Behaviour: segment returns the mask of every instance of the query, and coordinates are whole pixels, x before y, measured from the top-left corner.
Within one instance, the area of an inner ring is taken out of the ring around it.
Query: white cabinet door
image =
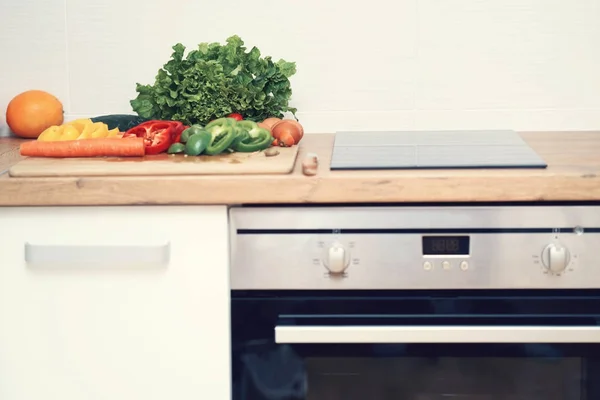
[[[225,206],[130,206],[126,207],[42,207],[0,208],[0,400],[172,400],[230,400],[230,360],[227,210]]]

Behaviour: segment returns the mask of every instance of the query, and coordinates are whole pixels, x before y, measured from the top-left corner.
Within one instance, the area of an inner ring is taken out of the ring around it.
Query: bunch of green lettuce
[[[143,118],[181,121],[185,124],[205,124],[213,119],[225,116],[233,112],[242,114],[245,119],[259,121],[269,117],[282,117],[284,112],[290,111],[295,117],[296,109],[288,105],[292,93],[289,78],[296,73],[296,63],[283,61],[273,62],[270,56],[262,58],[259,50],[254,46],[248,53],[240,37],[235,35],[227,39],[225,46],[218,43],[201,43],[196,50],[191,50],[184,59],[185,48],[180,42],[174,46],[171,58],[158,72],[154,85],[146,85],[136,84],[137,97],[130,101],[133,111]]]

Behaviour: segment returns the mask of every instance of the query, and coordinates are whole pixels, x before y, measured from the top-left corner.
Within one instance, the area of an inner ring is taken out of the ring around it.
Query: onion
[[[303,128],[301,124],[294,120],[287,120],[287,119],[279,122],[272,127],[272,134],[274,138],[278,140],[280,146],[289,147],[299,143],[303,136],[304,132]]]
[[[265,124],[264,122],[260,122],[256,125],[258,125],[258,127],[266,129],[270,132],[272,133],[272,125]]]
[[[282,121],[280,118],[274,117],[270,117],[261,122],[271,131],[272,127],[279,122]]]

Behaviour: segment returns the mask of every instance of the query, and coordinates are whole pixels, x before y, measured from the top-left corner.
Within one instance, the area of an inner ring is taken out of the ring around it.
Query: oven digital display
[[[423,236],[422,239],[423,255],[468,255],[470,248],[470,236]]]

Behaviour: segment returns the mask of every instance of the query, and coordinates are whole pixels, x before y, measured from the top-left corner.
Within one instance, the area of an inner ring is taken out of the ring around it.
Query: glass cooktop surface
[[[386,131],[374,132],[362,131],[352,132],[342,131],[336,133],[330,168],[334,170],[388,169],[445,169],[468,168],[546,168],[547,164],[521,137],[517,132],[510,130],[469,130],[467,131]]]

